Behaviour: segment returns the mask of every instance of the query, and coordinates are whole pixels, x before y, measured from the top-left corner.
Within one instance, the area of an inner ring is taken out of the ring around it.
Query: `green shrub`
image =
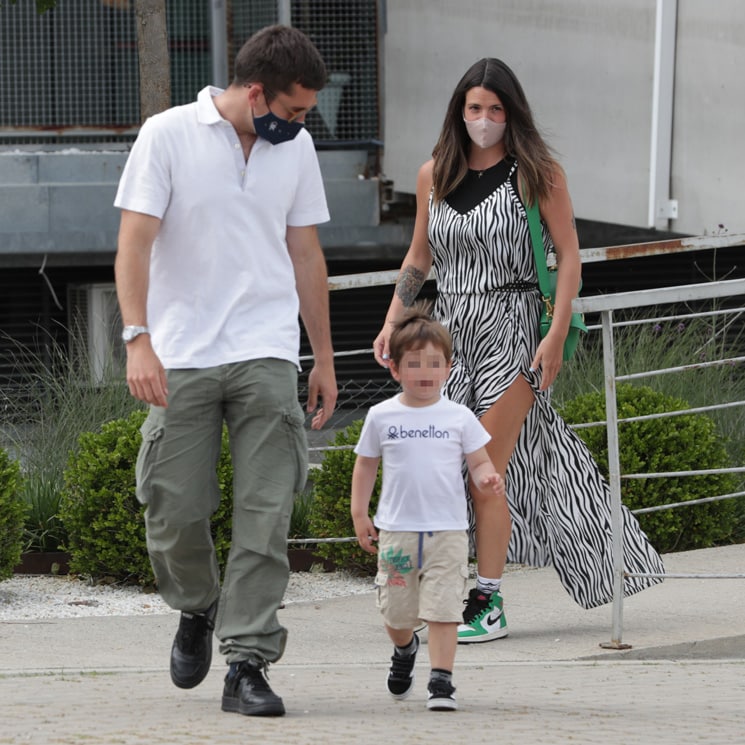
[[[71,457],[65,470],[65,484],[60,505],[60,514],[68,534],[66,549],[71,553],[70,570],[75,573],[149,585],[154,581],[146,546],[143,508],[135,497],[135,465],[141,439],[139,429],[145,419],[146,411],[136,411],[127,418],[112,421],[104,425],[100,433],[85,433],[80,437],[77,450]],[[212,521],[212,531],[221,571],[226,561],[230,543],[232,493],[232,469],[226,433],[223,432],[222,450],[217,470],[222,497],[220,506]]]
[[[314,475],[313,498],[310,519],[312,536],[318,538],[331,538],[350,537],[355,535],[350,509],[350,502],[352,473],[356,456],[351,449],[327,450],[320,468]],[[376,556],[363,551],[355,541],[346,543],[323,543],[317,545],[316,553],[351,572],[373,574],[376,567]],[[356,445],[361,431],[363,420],[357,420],[338,433],[333,442],[334,446]],[[374,514],[380,493],[381,475],[379,470],[370,504],[370,514]]]
[[[715,425],[711,418],[702,414],[686,414],[678,416],[619,424],[620,474],[665,472],[722,468],[730,465],[723,438],[717,434]],[[638,515],[641,525],[656,548],[662,552],[689,550],[731,541],[736,509],[735,499],[726,500]],[[656,478],[622,480],[622,498],[625,505],[631,510],[731,493],[737,490],[737,479],[730,473],[703,476]],[[617,387],[618,419],[690,408],[684,400],[665,395],[649,388],[622,384]],[[593,392],[575,398],[561,407],[560,412],[569,424],[605,420],[605,392]],[[605,427],[578,429],[578,434],[588,446],[603,473],[608,476],[607,432]]]
[[[10,459],[6,451],[0,447],[0,580],[5,579],[11,576],[14,568],[20,561],[22,550],[22,542],[26,509],[23,502],[19,495],[21,484],[20,468],[17,462]]]

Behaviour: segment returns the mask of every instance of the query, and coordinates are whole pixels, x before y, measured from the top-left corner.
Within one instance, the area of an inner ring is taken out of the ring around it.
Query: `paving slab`
[[[126,743],[274,743],[292,745],[306,743],[480,743],[646,745],[745,743],[745,579],[670,579],[625,601],[622,639],[632,647],[623,651],[602,649],[599,643],[611,640],[611,606],[585,611],[574,604],[564,592],[553,569],[511,568],[504,580],[505,606],[511,634],[504,640],[458,647],[455,674],[459,710],[448,714],[426,710],[427,653],[426,634],[417,664],[416,690],[404,703],[389,700],[384,683],[391,650],[374,605],[374,593],[291,605],[280,612],[291,633],[285,658],[270,669],[270,683],[286,702],[287,716],[277,719],[251,718],[219,711],[225,665],[218,654],[206,680],[196,689],[182,692],[170,683],[167,660],[179,614],[62,619],[0,623],[0,743]],[[672,573],[745,574],[745,544],[665,556],[667,570]]]

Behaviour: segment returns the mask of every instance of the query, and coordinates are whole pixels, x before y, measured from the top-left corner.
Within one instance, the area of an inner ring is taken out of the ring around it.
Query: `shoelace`
[[[451,696],[455,691],[455,687],[446,681],[441,679],[435,679],[430,681],[428,688],[429,691],[432,696]]]
[[[482,613],[488,606],[489,602],[489,598],[482,594],[478,594],[463,601],[466,607],[463,614],[465,623],[469,623]]]
[[[237,677],[247,677],[251,679],[253,686],[255,690],[267,691],[271,690],[267,681],[268,675],[267,668],[266,666],[256,667],[248,663],[244,663],[239,666]]]

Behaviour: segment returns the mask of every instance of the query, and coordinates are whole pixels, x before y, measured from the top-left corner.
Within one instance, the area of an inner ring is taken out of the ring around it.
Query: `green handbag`
[[[526,205],[526,210],[535,259],[539,287],[544,305],[541,313],[540,324],[541,337],[545,337],[549,330],[552,322],[558,272],[555,267],[548,269],[540,224],[540,216],[537,203]],[[573,356],[577,348],[581,334],[588,332],[582,313],[573,312],[563,350],[563,360],[567,361]]]

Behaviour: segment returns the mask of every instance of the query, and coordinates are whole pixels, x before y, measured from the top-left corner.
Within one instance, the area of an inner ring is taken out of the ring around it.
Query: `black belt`
[[[492,292],[526,292],[533,291],[538,289],[538,284],[525,281],[515,281],[493,288]]]

